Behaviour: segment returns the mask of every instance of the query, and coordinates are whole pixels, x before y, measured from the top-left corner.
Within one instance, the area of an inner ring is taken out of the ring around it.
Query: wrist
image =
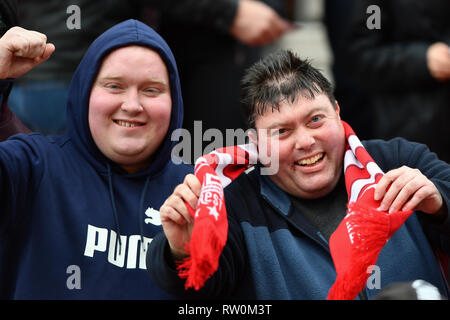
[[[189,254],[185,251],[187,250],[182,249],[178,249],[172,248],[169,244],[170,250],[170,252],[173,260],[176,261],[182,260],[189,256]]]
[[[443,222],[447,219],[448,215],[448,209],[446,204],[444,200],[443,203],[440,209],[433,214],[432,215],[435,221],[438,222]]]

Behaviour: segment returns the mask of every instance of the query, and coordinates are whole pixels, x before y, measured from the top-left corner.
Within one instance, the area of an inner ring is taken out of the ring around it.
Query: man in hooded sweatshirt
[[[177,68],[171,51],[164,40],[149,27],[135,20],[128,20],[109,29],[92,43],[73,76],[67,104],[68,131],[65,135],[44,137],[40,134],[19,134],[0,144],[0,195],[1,199],[0,230],[0,297],[6,299],[165,299],[172,298],[159,289],[146,274],[146,247],[161,229],[158,209],[174,188],[193,169],[187,165],[175,165],[171,160],[171,151],[175,143],[171,138],[173,132],[182,125],[183,106]],[[9,30],[0,40],[0,97],[3,102],[12,81],[49,57],[55,48],[41,34],[16,27]]]

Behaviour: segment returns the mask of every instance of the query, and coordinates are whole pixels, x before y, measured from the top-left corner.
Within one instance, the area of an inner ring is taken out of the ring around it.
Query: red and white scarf
[[[197,207],[195,211],[186,203],[189,212],[194,219],[194,225],[192,230],[190,242],[186,244],[186,249],[189,253],[188,257],[179,263],[178,268],[180,278],[186,278],[185,289],[193,287],[197,290],[201,288],[206,280],[217,270],[219,257],[226,242],[228,229],[228,224],[223,192],[223,188],[242,173],[253,165],[257,163],[257,150],[254,144],[243,145],[221,148],[199,158],[195,165],[195,174],[202,185]]]
[[[336,280],[329,292],[327,299],[354,299],[363,288],[370,274],[366,271],[368,267],[375,264],[379,253],[388,240],[410,215],[412,211],[388,213],[376,210],[382,201],[374,201],[374,189],[383,173],[367,152],[349,125],[342,120],[347,140],[347,148],[344,159],[345,180],[348,197],[347,214],[331,237],[329,246],[337,274]],[[197,290],[201,288],[206,280],[217,270],[219,258],[227,239],[228,225],[224,200],[223,188],[239,175],[257,162],[258,154],[254,144],[249,144],[218,149],[207,155],[201,157],[196,161],[195,174],[203,184],[196,211],[187,206],[194,221],[190,242],[185,246],[190,256],[178,264],[179,276],[186,279],[185,289],[193,287]]]

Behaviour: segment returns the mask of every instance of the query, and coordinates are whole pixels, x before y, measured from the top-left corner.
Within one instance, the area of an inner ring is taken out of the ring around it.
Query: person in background
[[[4,141],[9,137],[17,133],[29,133],[31,132],[9,108],[5,102],[13,85],[6,83],[4,88],[0,88],[0,92],[5,92],[3,99],[0,103],[0,141]],[[18,24],[17,11],[17,2],[14,0],[6,0],[0,3],[0,37],[12,27]]]
[[[173,49],[182,74],[182,87],[186,86],[184,93],[188,108],[185,126],[192,122],[191,111],[204,104],[197,98],[198,85],[190,86],[205,76],[205,66],[209,80],[205,85],[209,85],[214,91],[215,102],[220,103],[224,99],[233,99],[231,104],[224,102],[227,106],[226,112],[218,117],[229,127],[235,127],[238,115],[230,116],[235,109],[229,110],[239,104],[238,95],[232,80],[236,78],[225,77],[225,82],[219,82],[225,74],[233,75],[237,72],[241,75],[247,45],[238,45],[238,43],[264,44],[274,40],[282,34],[287,25],[272,8],[261,2],[252,1],[218,0],[199,1],[195,0],[133,0],[129,1],[111,0],[92,1],[82,0],[18,0],[19,25],[30,30],[36,30],[45,34],[58,49],[48,62],[37,67],[17,81],[10,96],[10,105],[15,114],[31,129],[46,134],[59,134],[66,130],[65,102],[67,97],[71,77],[88,46],[94,39],[108,28],[128,18],[137,18],[159,31]],[[214,68],[206,61],[225,66],[218,77],[209,77]],[[180,35],[187,35],[190,50],[179,52],[179,46],[185,45],[180,40]],[[209,116],[210,109],[201,115],[206,120]],[[184,62],[184,58],[192,56],[198,58]],[[175,35],[165,31],[169,29],[176,30]],[[159,15],[164,18],[158,20],[152,18]],[[235,50],[237,58],[240,62],[236,64]],[[186,78],[193,73],[194,78]],[[206,126],[210,123],[205,121]]]
[[[372,114],[373,110],[367,102],[368,96],[363,87],[359,83],[361,78],[348,70],[353,66],[347,64],[347,50],[348,34],[350,31],[350,18],[354,5],[358,0],[326,0],[324,3],[324,22],[333,56],[332,69],[335,89],[334,94],[336,98],[341,104],[345,106],[341,111],[341,115],[347,122],[352,124],[352,128],[357,132],[360,139],[372,139],[376,137],[373,133],[373,129],[374,123]]]
[[[291,24],[284,18],[286,11],[283,1],[277,0],[256,1],[252,0],[210,0],[208,1],[196,1],[203,6],[194,12],[186,5],[166,5],[167,10],[162,9],[156,23],[158,30],[173,50],[179,69],[185,107],[185,116],[183,127],[192,137],[196,137],[201,141],[191,141],[192,148],[190,154],[183,155],[183,160],[192,163],[201,155],[207,145],[213,142],[198,136],[210,129],[226,138],[226,129],[246,129],[245,117],[241,109],[239,83],[246,69],[261,57],[264,47],[278,39],[291,29]],[[236,142],[223,140],[224,144]]]
[[[424,143],[444,161],[450,162],[450,127],[448,123],[450,116],[450,21],[447,16],[450,11],[450,2],[443,0],[432,0],[427,2],[406,0],[392,1],[379,0],[375,1],[355,1],[350,16],[350,33],[344,46],[348,60],[347,69],[358,81],[368,94],[367,103],[360,108],[369,109],[373,115],[373,133],[376,138],[387,139],[399,136],[414,141]]]

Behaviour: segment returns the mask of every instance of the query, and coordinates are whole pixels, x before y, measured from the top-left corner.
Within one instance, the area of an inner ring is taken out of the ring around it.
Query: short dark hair
[[[309,99],[314,99],[315,94],[326,94],[335,109],[336,107],[332,84],[324,77],[320,71],[312,66],[308,60],[302,60],[290,50],[280,50],[266,56],[246,70],[246,72],[241,82],[241,100],[247,119],[248,126],[253,129],[256,116],[264,114],[268,108],[279,109],[280,102],[287,101],[293,102],[299,94]]]

